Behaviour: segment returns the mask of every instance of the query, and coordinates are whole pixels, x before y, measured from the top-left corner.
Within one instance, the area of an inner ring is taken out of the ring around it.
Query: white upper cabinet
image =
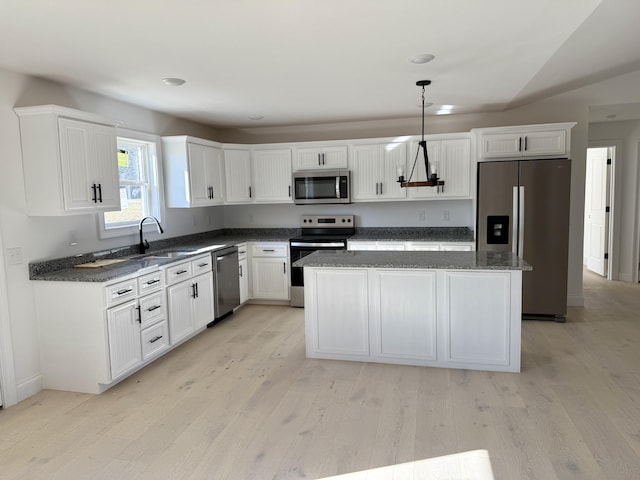
[[[473,131],[477,136],[479,148],[478,154],[480,159],[535,157],[570,157],[570,130],[576,123],[562,123],[560,124],[551,124],[493,128],[487,129],[477,129]]]
[[[311,147],[294,148],[294,162],[293,171],[304,170],[339,169],[347,168],[348,162],[348,147],[345,145],[335,145],[337,146]]]
[[[15,111],[19,117],[25,182],[27,214],[38,216],[55,216],[120,210],[119,179],[117,156],[116,129],[112,123],[92,114],[52,105],[16,108]]]
[[[162,137],[166,198],[167,206],[173,208],[183,208],[219,205],[224,202],[223,180],[221,150],[216,142],[186,136]]]
[[[251,152],[248,148],[240,149],[229,149],[225,148],[223,152],[226,190],[226,203],[232,204],[241,203],[248,203],[252,202],[253,196],[251,181]]]
[[[271,149],[265,149],[259,148],[252,151],[252,160],[251,167],[252,171],[253,199],[255,203],[292,203],[292,169],[291,148]]]
[[[413,187],[407,188],[410,198],[420,199],[427,198],[449,199],[454,198],[469,198],[471,190],[471,139],[467,136],[463,138],[448,138],[427,140],[427,146],[430,168],[435,170],[439,177],[445,184],[439,187]],[[420,151],[412,181],[419,181],[426,180],[424,158]],[[408,166],[408,171],[405,176],[408,180],[417,149],[417,142],[413,142],[412,156]]]
[[[352,173],[352,201],[377,201],[389,199],[402,199],[406,197],[406,192],[397,181],[399,171],[406,172],[406,143],[400,142],[390,142],[375,144],[357,144],[352,146],[349,162],[349,167]]]

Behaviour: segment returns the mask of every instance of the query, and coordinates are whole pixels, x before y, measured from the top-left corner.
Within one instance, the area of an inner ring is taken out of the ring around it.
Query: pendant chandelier
[[[404,174],[399,176],[398,181],[401,187],[437,187],[444,186],[445,182],[439,178],[436,172],[430,172],[429,161],[426,142],[424,136],[425,108],[425,86],[430,85],[432,81],[428,80],[421,80],[416,82],[416,85],[422,87],[422,134],[421,139],[418,143],[418,148],[408,180],[405,180]],[[421,150],[422,150],[427,180],[425,181],[411,181],[414,173]]]

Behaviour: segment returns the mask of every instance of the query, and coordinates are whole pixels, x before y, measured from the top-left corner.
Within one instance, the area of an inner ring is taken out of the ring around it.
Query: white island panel
[[[304,309],[309,313],[313,312],[311,323],[306,325],[306,342],[308,357],[324,357],[330,354],[330,358],[347,359],[354,357],[368,357],[370,352],[369,343],[369,308],[367,270],[357,269],[346,269],[342,270],[315,270],[305,273],[305,286],[309,283],[316,293]]]
[[[511,273],[462,271],[464,272],[445,272],[445,291],[447,307],[444,312],[447,317],[445,323],[448,327],[445,331],[445,353],[446,361],[468,364],[509,365],[510,361],[511,297]]]
[[[398,360],[407,359],[422,361],[435,361],[437,357],[437,330],[436,271],[384,270],[373,270],[372,275],[372,289],[374,293],[372,300],[372,317],[374,325],[372,332],[373,344],[378,357]]]

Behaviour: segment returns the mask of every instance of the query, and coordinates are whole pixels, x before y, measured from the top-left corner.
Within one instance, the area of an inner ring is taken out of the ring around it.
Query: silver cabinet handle
[[[286,262],[283,262],[283,273],[286,274]]]
[[[155,311],[156,310],[162,307],[160,305],[156,305],[151,307],[150,307],[146,310],[149,312]]]
[[[383,193],[383,182],[380,182],[380,195],[384,194]]]
[[[180,275],[188,272],[186,271],[188,270],[179,270],[181,271],[177,271],[176,274],[176,275]]]
[[[198,267],[200,268],[210,265],[207,263],[202,263],[198,264]]]
[[[318,164],[320,167],[321,163],[321,155],[322,154],[318,153]]]
[[[150,280],[144,283],[147,285],[152,285],[160,282],[160,279],[156,279],[158,278]]]
[[[528,145],[528,138],[526,135],[524,138],[524,151],[527,151]]]
[[[253,187],[249,186],[249,198],[252,198],[252,188]]]
[[[161,335],[160,335],[150,340],[149,339],[149,343],[154,343],[164,337]]]
[[[116,291],[117,295],[123,295],[129,293],[133,291],[133,289],[132,287],[128,287],[130,288],[126,288],[121,290]]]

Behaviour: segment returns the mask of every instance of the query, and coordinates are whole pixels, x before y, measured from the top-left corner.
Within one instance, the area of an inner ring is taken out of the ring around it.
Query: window
[[[141,219],[147,216],[154,216],[161,220],[161,198],[160,177],[157,152],[158,137],[137,132],[119,130],[117,140],[121,211],[107,212],[99,215],[100,237],[105,238],[129,235],[137,232],[138,226]]]

